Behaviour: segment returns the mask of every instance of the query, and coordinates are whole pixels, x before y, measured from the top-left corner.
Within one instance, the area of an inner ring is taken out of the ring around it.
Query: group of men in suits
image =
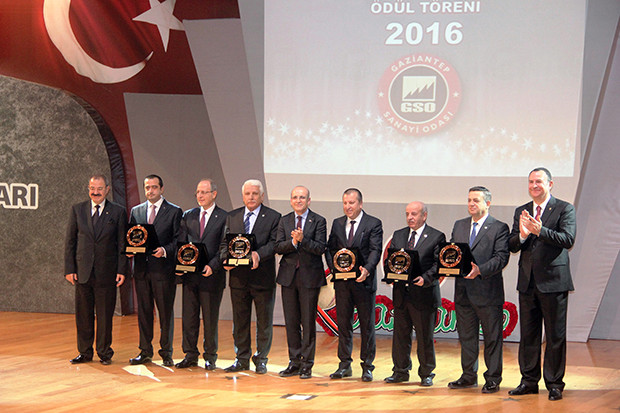
[[[201,310],[204,325],[203,354],[206,370],[216,369],[219,308],[228,269],[233,311],[233,335],[236,359],[226,372],[248,371],[251,359],[258,374],[266,373],[272,337],[276,282],[281,286],[289,359],[288,367],[279,373],[282,377],[298,376],[303,379],[312,377],[316,344],[316,316],[319,291],[326,282],[323,266],[323,254],[331,273],[335,275],[334,252],[344,249],[356,250],[359,263],[353,280],[335,281],[339,366],[330,376],[331,380],[352,376],[353,318],[355,308],[360,322],[362,382],[373,381],[375,351],[375,321],[376,267],[381,260],[383,233],[382,222],[364,211],[362,193],[356,187],[345,190],[342,197],[344,215],[334,220],[327,239],[326,219],[310,210],[310,191],[301,185],[292,189],[290,201],[293,211],[284,216],[263,204],[264,189],[260,180],[247,180],[242,186],[243,206],[228,213],[215,205],[217,187],[210,178],[199,181],[196,192],[197,207],[184,212],[163,198],[163,181],[155,174],[145,178],[146,202],[131,209],[130,224],[153,224],[160,244],[152,253],[134,257],[141,354],[129,360],[132,365],[150,362],[153,355],[153,312],[156,305],[160,319],[160,355],[165,366],[172,366],[173,307],[175,290],[174,259],[177,241],[205,244],[207,263],[200,272],[183,274],[183,360],[175,365],[181,369],[198,365],[199,352],[197,346]],[[511,252],[520,252],[518,286],[521,315],[521,339],[518,356],[523,380],[509,395],[537,394],[541,371],[541,334],[543,322],[547,336],[543,375],[551,400],[561,400],[566,356],[566,317],[568,292],[573,290],[567,254],[575,239],[575,213],[572,205],[549,195],[554,182],[547,168],[535,168],[529,175],[529,192],[533,201],[516,209],[513,228],[489,215],[491,192],[481,185],[468,189],[468,218],[455,221],[450,242],[469,244],[473,259],[471,272],[455,280],[455,305],[459,340],[461,345],[462,376],[448,385],[452,390],[477,386],[479,331],[482,326],[485,365],[483,393],[497,393],[502,377],[502,348],[504,289],[502,273]],[[111,363],[111,327],[117,286],[123,283],[127,274],[127,258],[123,252],[126,216],[123,208],[105,199],[110,187],[105,177],[96,174],[89,181],[90,200],[72,207],[65,257],[66,279],[76,286],[76,319],[79,354],[71,363],[87,362],[93,359],[94,310],[98,309],[96,351],[103,364]],[[384,380],[390,384],[410,380],[412,331],[416,330],[419,384],[432,387],[436,363],[433,339],[436,312],[441,303],[437,270],[439,247],[447,239],[443,233],[426,224],[428,212],[423,202],[408,203],[405,211],[407,226],[394,232],[390,247],[418,251],[421,273],[409,282],[398,282],[393,286],[394,330],[392,349],[393,374]],[[226,234],[253,234],[255,241],[249,266],[223,266],[227,249]],[[252,353],[250,328],[253,304],[256,312],[256,351]],[[276,278],[275,253],[283,255]]]

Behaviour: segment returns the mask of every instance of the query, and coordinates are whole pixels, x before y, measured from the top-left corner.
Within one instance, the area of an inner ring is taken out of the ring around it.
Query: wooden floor
[[[72,365],[67,361],[76,355],[74,319],[72,315],[0,312],[0,412],[178,412],[211,411],[260,412],[264,411],[327,412],[429,411],[436,412],[580,412],[620,411],[620,342],[594,340],[587,343],[569,343],[565,396],[561,401],[549,402],[543,384],[540,395],[509,397],[507,391],[518,384],[517,345],[512,342],[504,346],[504,375],[501,392],[489,395],[480,394],[480,389],[449,390],[446,383],[460,376],[459,346],[456,340],[436,340],[437,364],[435,384],[432,388],[421,388],[418,381],[388,386],[382,379],[391,374],[391,338],[378,336],[375,381],[368,383],[361,382],[359,362],[355,360],[352,378],[336,381],[327,377],[337,366],[337,339],[318,333],[316,363],[312,379],[280,378],[277,373],[287,365],[284,327],[275,327],[268,374],[263,376],[250,372],[231,374],[223,371],[234,359],[230,321],[220,321],[220,353],[217,371],[207,372],[201,368],[180,370],[163,367],[160,358],[145,366],[129,366],[128,359],[138,354],[137,316],[115,317],[113,347],[116,352],[111,366],[103,366],[97,361],[82,365]],[[174,361],[182,360],[180,322],[176,319]],[[355,340],[354,355],[359,353],[359,341]]]

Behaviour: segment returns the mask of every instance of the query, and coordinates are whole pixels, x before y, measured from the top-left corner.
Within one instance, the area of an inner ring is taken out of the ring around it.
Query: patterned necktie
[[[298,216],[297,219],[296,229],[302,229],[302,216]]]
[[[535,219],[538,220],[540,219],[541,215],[541,211],[542,209],[540,205],[537,205],[536,210],[536,214]]]
[[[204,233],[205,228],[206,218],[207,211],[203,211],[201,215],[200,224],[200,238],[202,238]]]
[[[246,216],[244,221],[244,225],[245,233],[248,234],[250,233],[250,218],[253,214],[254,213],[250,211]]]
[[[469,246],[471,247],[473,244],[475,240],[477,234],[476,233],[476,227],[478,223],[474,221],[473,225],[469,240]]]
[[[100,205],[96,204],[98,205],[95,205],[95,211],[91,218],[92,218],[92,221],[93,227],[94,229],[97,225],[100,215],[99,216],[99,211]]]
[[[357,221],[353,220],[349,223],[351,224],[347,240],[347,246],[351,246],[353,242],[354,234],[354,226],[356,222]]]
[[[151,213],[149,216],[148,220],[148,224],[153,224],[156,216],[156,207],[155,205],[151,205]]]
[[[411,234],[410,238],[407,244],[407,249],[412,250],[413,250],[415,245],[415,241],[416,231],[412,231]]]

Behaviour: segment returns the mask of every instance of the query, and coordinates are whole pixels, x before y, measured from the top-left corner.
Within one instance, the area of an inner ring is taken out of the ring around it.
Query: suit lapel
[[[543,226],[549,226],[547,225],[551,218],[553,214],[556,207],[556,200],[554,197],[550,197],[545,210],[542,214],[541,221]]]
[[[84,208],[83,212],[85,217],[87,221],[87,225],[93,237],[96,237],[96,235],[94,227],[92,221],[92,214],[91,202],[89,201],[84,204]]]
[[[489,228],[493,223],[495,220],[492,216],[488,216],[481,228],[479,230],[477,234],[473,244],[471,248],[475,248],[476,246],[482,238],[487,232]]]
[[[210,216],[204,231],[203,236],[201,239],[202,241],[206,235],[209,231],[211,229],[215,226],[218,220],[221,219],[217,206],[213,211],[211,216]],[[198,235],[200,232],[200,227],[199,218],[198,221]],[[200,212],[198,212],[199,217],[200,216]]]
[[[426,226],[424,230],[420,236],[415,246],[414,250],[418,250],[421,247],[428,236],[428,226]]]

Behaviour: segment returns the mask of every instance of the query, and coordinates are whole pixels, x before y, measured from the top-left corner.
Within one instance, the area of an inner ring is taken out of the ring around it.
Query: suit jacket
[[[166,252],[166,257],[157,258],[149,254],[136,254],[134,258],[134,276],[137,278],[143,278],[147,272],[153,276],[158,280],[163,280],[170,277],[174,279],[175,257],[181,220],[183,212],[180,208],[164,199],[160,209],[157,213],[155,220],[153,224],[160,246],[164,248]],[[148,203],[147,201],[132,208],[130,216],[130,225],[141,224],[146,224],[148,221],[147,215]]]
[[[360,255],[361,265],[369,272],[369,276],[360,284],[372,293],[377,290],[376,272],[376,267],[379,262],[381,257],[383,236],[382,222],[378,219],[364,212],[361,221],[358,225],[351,247],[358,249]],[[327,263],[332,273],[336,273],[333,263],[333,253],[338,250],[347,247],[347,240],[346,227],[347,217],[343,216],[334,220],[332,226],[328,242],[328,247],[326,253],[326,257]],[[335,288],[338,288],[340,281],[335,283]],[[345,281],[348,282],[356,282],[354,281]]]
[[[523,292],[527,291],[532,273],[537,288],[544,293],[562,292],[574,290],[570,269],[568,251],[574,244],[576,232],[576,216],[574,207],[570,203],[551,197],[542,216],[542,227],[539,237],[530,234],[522,245],[519,238],[519,220],[522,210],[527,209],[533,216],[533,201],[516,208],[512,232],[509,239],[510,251],[515,252],[521,251],[519,262],[518,282],[517,287],[518,291]]]
[[[427,225],[418,240],[414,250],[418,252],[424,285],[420,287],[413,284],[407,285],[401,282],[394,283],[393,294],[393,302],[396,307],[403,307],[407,301],[411,302],[414,307],[421,310],[428,310],[437,309],[441,304],[441,299],[438,275],[438,264],[439,244],[445,241],[445,234]],[[406,248],[409,236],[409,226],[394,232],[391,243],[391,248]]]
[[[256,239],[256,251],[260,258],[259,266],[253,270],[249,267],[239,267],[232,269],[229,273],[229,284],[231,288],[245,288],[268,289],[276,288],[275,279],[276,278],[274,249],[276,241],[278,224],[281,216],[277,211],[262,205],[251,233],[255,235]],[[244,224],[244,217],[245,207],[241,207],[230,212],[226,221],[226,225],[225,234],[232,233],[236,233],[240,234],[245,233]],[[228,246],[224,235],[220,249],[220,257],[222,261],[226,258]]]
[[[100,212],[100,216],[97,228],[93,228],[91,213],[91,201],[89,200],[72,206],[66,237],[65,258],[65,274],[77,273],[78,283],[85,284],[89,279],[93,268],[97,286],[103,286],[116,285],[116,274],[127,274],[128,261],[124,253],[127,216],[125,210],[122,206],[106,200],[104,209]]]
[[[318,288],[326,284],[322,257],[326,247],[326,219],[310,210],[309,210],[303,230],[303,240],[296,248],[292,243],[291,232],[296,228],[295,211],[282,217],[278,226],[275,253],[282,254],[276,282],[288,288],[293,283],[295,272],[299,262],[298,275],[301,279],[302,285],[306,288]]]
[[[475,263],[479,266],[480,275],[471,281],[456,276],[455,285],[455,302],[459,302],[466,295],[473,304],[478,306],[491,305],[503,305],[505,300],[502,271],[509,261],[508,239],[509,231],[507,224],[497,220],[489,215],[483,225],[479,230],[476,238],[471,248]],[[468,243],[471,229],[471,217],[455,221],[452,233],[451,242]]]
[[[189,210],[184,213],[181,221],[178,242],[186,243],[188,242],[204,244],[206,251],[207,259],[207,263],[214,273],[208,277],[204,277],[201,272],[195,273],[187,273],[182,276],[183,283],[194,284],[198,285],[200,290],[213,292],[225,288],[226,273],[222,266],[219,254],[219,249],[222,238],[224,237],[226,220],[228,213],[216,205],[206,225],[202,238],[200,235],[200,206]]]

